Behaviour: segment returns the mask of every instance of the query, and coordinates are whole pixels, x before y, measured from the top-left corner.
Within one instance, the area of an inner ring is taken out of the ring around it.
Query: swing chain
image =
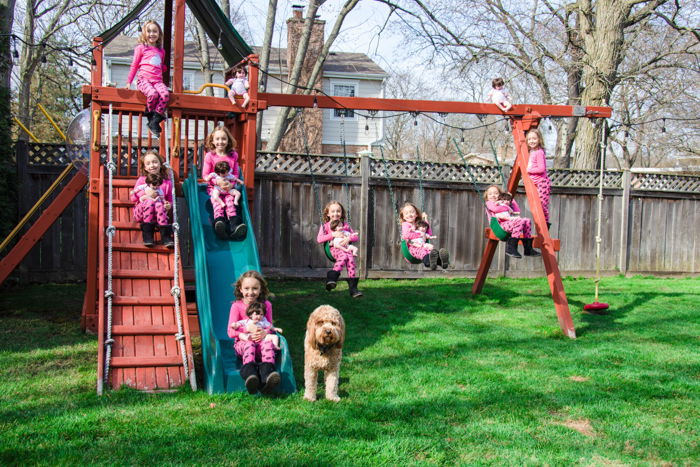
[[[350,210],[350,188],[347,182],[347,178],[349,177],[348,162],[348,158],[346,149],[345,128],[345,118],[346,112],[343,111],[341,114],[341,122],[340,126],[341,132],[341,142],[343,151],[343,155],[345,174],[345,183],[343,184],[346,195],[346,200],[347,212],[346,212],[348,224],[351,224]]]
[[[419,149],[416,145],[417,166],[418,170],[419,192],[419,202],[421,211],[425,213],[425,207],[424,190],[423,185],[422,168],[422,164]]]
[[[320,200],[319,189],[317,184],[310,153],[307,136],[305,130],[305,126],[303,109],[298,109],[299,120],[299,125],[297,125],[297,131],[302,142],[303,143],[312,183],[312,189],[314,193],[314,197],[317,211],[319,212],[320,225],[323,226],[324,222]]]

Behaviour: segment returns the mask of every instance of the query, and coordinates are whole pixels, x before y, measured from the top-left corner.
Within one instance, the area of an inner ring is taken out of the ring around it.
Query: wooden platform
[[[135,182],[135,177],[114,178],[113,224],[116,228],[112,249],[112,290],[114,294],[112,304],[111,334],[114,341],[111,350],[111,357],[108,362],[105,344],[108,327],[106,290],[108,257],[107,237],[104,233],[108,222],[108,201],[106,180],[101,192],[102,204],[100,236],[101,247],[98,305],[99,320],[98,393],[102,390],[102,385],[117,389],[124,386],[146,391],[168,390],[189,383],[196,389],[189,326],[188,311],[181,263],[174,264],[174,250],[160,245],[144,247],[139,225],[133,221],[129,193]],[[180,305],[188,372],[186,375],[180,344],[176,338],[178,330],[174,301],[171,291],[173,287],[173,272],[179,268]],[[104,373],[108,368],[108,380],[104,382]],[[160,240],[160,234],[156,234],[156,239]]]

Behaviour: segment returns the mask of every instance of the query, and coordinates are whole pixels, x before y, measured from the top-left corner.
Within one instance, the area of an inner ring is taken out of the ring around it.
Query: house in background
[[[300,134],[307,140],[311,153],[343,154],[342,139],[344,134],[347,154],[358,153],[384,137],[383,118],[372,118],[368,112],[333,109],[304,109],[304,127],[300,131],[298,118],[289,128],[280,147],[280,151],[304,152],[304,146]],[[330,52],[323,67],[319,87],[328,95],[360,97],[383,98],[387,73],[363,53]],[[295,8],[293,16],[287,20],[288,32],[288,48],[272,48],[268,70],[267,92],[276,93],[284,92],[289,71],[288,63],[293,61],[303,24],[302,8]],[[106,46],[104,54],[104,85],[112,84],[121,87],[125,86],[137,38],[120,35]],[[183,85],[184,90],[197,90],[206,80],[198,57],[199,53],[194,42],[185,42]],[[315,20],[309,46],[300,81],[301,87],[306,84],[315,61],[323,46],[325,21]],[[215,83],[225,83],[224,72],[228,67],[214,45],[209,44],[209,51]],[[263,112],[261,140],[264,149],[280,109],[271,108]],[[214,88],[214,96],[225,97],[223,89]],[[255,53],[260,54],[261,47],[253,47]],[[125,135],[129,131],[122,128],[121,133]],[[144,125],[142,135],[147,131]]]

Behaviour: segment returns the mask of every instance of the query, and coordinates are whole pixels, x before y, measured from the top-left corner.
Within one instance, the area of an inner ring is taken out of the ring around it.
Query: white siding
[[[343,125],[341,118],[336,117],[333,109],[326,109],[324,113],[323,144],[341,144],[341,126],[344,126],[346,145],[368,145],[380,139],[383,132],[383,120],[378,118],[374,119],[364,117],[369,115],[368,111],[360,110],[354,113],[354,117],[350,118],[346,117]],[[382,97],[382,82],[378,80],[360,80],[333,78],[324,78],[323,86],[324,92],[332,95],[332,84],[340,84],[355,85],[357,90],[357,97],[368,97],[377,98]],[[381,116],[381,112],[376,115]]]

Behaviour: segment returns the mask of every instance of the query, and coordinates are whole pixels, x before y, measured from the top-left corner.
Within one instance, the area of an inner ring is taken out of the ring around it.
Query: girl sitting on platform
[[[325,207],[323,213],[323,223],[320,227],[317,237],[317,243],[331,242],[335,239],[340,239],[339,245],[346,247],[352,242],[356,242],[359,237],[345,220],[346,218],[346,213],[345,209],[340,202],[334,200],[329,202]],[[336,260],[332,270],[327,272],[326,286],[326,290],[331,291],[336,287],[341,272],[344,267],[347,268],[349,291],[350,295],[354,298],[358,298],[363,296],[362,292],[357,289],[359,278],[357,277],[355,259],[352,253],[344,251],[337,247],[331,245],[330,250],[332,257]],[[343,226],[339,229],[334,231],[331,227],[331,222],[336,220]],[[347,236],[345,232],[350,233]]]
[[[140,224],[144,246],[154,246],[154,233],[156,222],[159,226],[162,243],[168,247],[172,247],[174,243],[172,226],[169,219],[169,212],[172,208],[173,198],[173,182],[167,178],[167,172],[159,155],[153,150],[149,150],[139,159],[138,168],[140,176],[136,181],[134,188],[130,192],[130,200],[135,203],[133,214],[133,219]],[[153,193],[148,191],[147,177],[151,177],[151,183],[156,175],[160,179],[159,192],[162,193],[162,203],[156,202],[153,197]]]
[[[424,265],[435,271],[438,265],[445,269],[449,266],[449,253],[446,249],[442,248],[438,250],[432,245],[426,246],[425,244],[421,246],[413,244],[412,240],[423,237],[424,234],[417,230],[417,221],[421,220],[428,223],[428,217],[426,213],[421,213],[419,209],[412,203],[406,202],[400,211],[401,230],[401,238],[406,241],[410,254],[414,257],[421,260]],[[432,236],[432,230],[429,225],[426,232],[428,236]]]
[[[259,272],[251,270],[243,273],[235,283],[234,294],[236,300],[231,306],[227,330],[228,336],[235,340],[234,348],[242,363],[240,374],[249,393],[254,395],[259,390],[264,393],[272,393],[280,383],[281,379],[280,374],[275,370],[276,354],[275,343],[265,339],[267,332],[260,328],[240,331],[238,323],[248,319],[246,312],[252,304],[259,304],[264,310],[264,317],[267,322],[272,323],[272,304],[268,301],[269,291],[266,281]]]
[[[219,162],[226,161],[231,168],[230,172],[236,179],[240,179],[240,171],[238,163],[238,154],[235,150],[236,141],[226,127],[221,126],[214,129],[206,140],[206,147],[208,151],[205,156],[202,171],[202,178],[210,181],[210,175],[214,170],[215,165]],[[242,221],[241,211],[231,202],[223,206],[218,203],[213,204],[213,227],[217,235],[223,239],[243,240],[247,233],[247,227]],[[211,182],[207,188],[207,193],[211,196],[214,186]]]
[[[484,199],[486,202],[486,210],[489,217],[496,217],[501,227],[511,235],[506,244],[506,255],[516,258],[523,258],[518,251],[518,244],[521,239],[524,247],[524,254],[527,256],[540,256],[540,252],[532,247],[533,239],[531,235],[531,223],[530,219],[520,217],[510,216],[506,218],[499,217],[500,213],[519,213],[520,209],[516,201],[513,199],[509,202],[499,204],[499,198],[504,191],[497,185],[491,185],[484,193]]]

